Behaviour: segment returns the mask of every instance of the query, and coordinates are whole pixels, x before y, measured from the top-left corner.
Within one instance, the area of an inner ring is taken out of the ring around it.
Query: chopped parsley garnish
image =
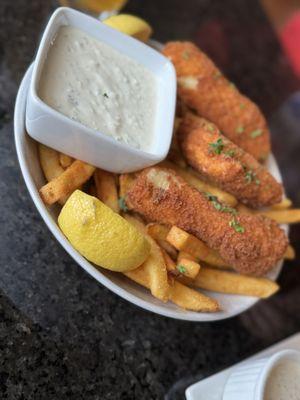
[[[237,233],[243,233],[245,232],[245,228],[241,225],[240,224],[236,219],[237,218],[233,218],[233,219],[229,221],[229,226],[233,228]]]
[[[103,92],[103,97],[108,98],[109,98],[108,94],[105,92],[104,94]]]
[[[234,150],[229,150],[223,153],[228,157],[233,158],[235,155],[236,154]]]
[[[182,274],[184,274],[186,272],[186,268],[185,267],[181,265],[177,265],[176,267],[178,271]]]
[[[210,149],[212,151],[216,154],[219,155],[222,153],[224,146],[222,138],[220,138],[215,141],[217,142],[209,143]]]
[[[236,133],[240,134],[244,132],[244,127],[241,125],[239,125],[236,129]]]
[[[245,175],[245,179],[248,184],[252,183],[250,182],[254,182],[258,185],[260,184],[260,180],[256,178],[258,177],[257,176],[255,172],[251,170],[247,170],[249,171],[246,171]]]
[[[119,206],[122,211],[127,212],[128,210],[128,206],[127,208],[126,202],[124,197],[120,197],[118,200],[118,202]]]
[[[186,60],[189,60],[190,56],[190,54],[186,49],[182,54],[182,58]]]
[[[244,103],[240,103],[240,109],[244,109],[246,106]]]
[[[262,129],[257,129],[253,131],[250,133],[251,138],[256,138],[262,135],[263,132]]]
[[[214,80],[215,79],[217,79],[221,77],[222,75],[223,74],[219,71],[217,72],[213,75]]]
[[[211,132],[215,131],[214,130],[214,126],[211,124],[206,124],[207,129]]]
[[[236,216],[237,212],[234,208],[228,206],[224,206],[223,204],[219,202],[218,197],[210,194],[211,193],[205,193],[206,198],[210,201],[216,210],[221,212],[228,213],[229,213]]]

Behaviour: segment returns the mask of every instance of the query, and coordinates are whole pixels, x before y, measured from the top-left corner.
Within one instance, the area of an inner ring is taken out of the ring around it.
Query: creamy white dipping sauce
[[[298,362],[291,360],[287,360],[278,363],[272,370],[267,380],[264,395],[264,400],[300,400],[300,365]]]
[[[133,147],[146,151],[151,150],[155,121],[157,89],[157,81],[153,73],[134,60],[90,36],[82,31],[70,26],[64,26],[59,29],[48,52],[39,83],[38,94],[45,103],[70,118],[88,127],[101,132]]]

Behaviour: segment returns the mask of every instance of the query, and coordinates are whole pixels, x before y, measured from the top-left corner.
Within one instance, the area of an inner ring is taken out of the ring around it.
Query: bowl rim
[[[215,313],[204,313],[178,309],[169,309],[158,304],[151,303],[142,299],[113,282],[97,269],[75,250],[62,233],[39,196],[38,190],[27,167],[26,155],[23,152],[22,148],[26,138],[27,133],[25,127],[25,116],[26,102],[33,66],[31,63],[25,74],[20,85],[16,99],[14,115],[14,136],[17,155],[20,167],[26,186],[35,205],[45,223],[55,238],[72,258],[81,267],[100,283],[119,296],[141,308],[159,315],[175,319],[196,322],[210,322],[228,319],[240,314],[250,308],[261,299],[251,297],[247,297],[251,300],[248,304],[242,305],[240,309],[231,312],[223,311]],[[274,280],[276,280],[284,262],[280,261],[274,269]],[[288,226],[283,227],[288,235]],[[276,165],[281,180],[281,175]]]

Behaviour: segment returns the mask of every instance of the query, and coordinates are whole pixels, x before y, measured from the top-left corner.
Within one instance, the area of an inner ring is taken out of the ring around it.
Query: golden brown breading
[[[162,51],[173,63],[176,70],[178,81],[178,91],[179,95],[188,106],[193,109],[201,116],[215,123],[224,134],[231,140],[246,151],[251,154],[257,159],[261,161],[266,159],[270,151],[270,137],[268,128],[264,117],[258,107],[248,98],[240,93],[233,84],[229,82],[211,60],[198,48],[193,44],[189,42],[169,42]]]
[[[254,157],[240,148],[224,136],[215,125],[204,119],[190,113],[185,115],[177,131],[177,135],[183,153],[188,163],[200,173],[203,178],[235,196],[239,200],[245,204],[255,208],[269,206],[280,202],[283,194],[282,185],[278,183],[265,167],[260,164]]]
[[[282,258],[286,250],[288,243],[286,235],[275,222],[265,217],[248,215],[240,215],[233,209],[222,205],[214,199],[209,199],[202,193],[191,187],[179,176],[172,170],[157,167],[153,167],[144,170],[140,173],[127,194],[126,201],[129,208],[134,210],[141,214],[149,220],[172,225],[176,225],[202,240],[211,248],[217,250],[223,259],[241,273],[257,275],[263,275],[275,266],[276,262]]]

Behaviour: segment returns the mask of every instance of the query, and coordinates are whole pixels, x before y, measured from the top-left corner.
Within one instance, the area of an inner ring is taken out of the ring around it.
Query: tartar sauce
[[[50,47],[41,75],[38,91],[40,98],[48,105],[70,118],[88,127],[101,132],[131,146],[149,152],[152,143],[155,119],[157,88],[157,81],[153,73],[132,59],[82,31],[70,26],[63,26],[59,30]]]

